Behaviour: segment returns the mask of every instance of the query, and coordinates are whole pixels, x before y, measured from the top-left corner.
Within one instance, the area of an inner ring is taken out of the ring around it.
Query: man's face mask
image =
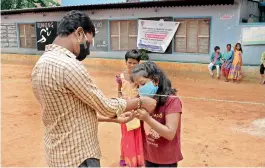
[[[85,34],[84,33],[83,31],[84,38],[85,36],[86,41],[82,43],[83,42],[80,42],[79,38],[78,41],[80,44],[79,43],[80,47],[80,52],[78,56],[75,58],[80,61],[81,61],[85,59],[87,55],[91,54],[90,53],[89,46],[90,48],[90,43],[89,43],[87,38]]]
[[[141,96],[147,96],[153,98],[157,92],[158,88],[158,86],[155,86],[153,82],[151,81],[142,86],[138,89],[140,97]]]

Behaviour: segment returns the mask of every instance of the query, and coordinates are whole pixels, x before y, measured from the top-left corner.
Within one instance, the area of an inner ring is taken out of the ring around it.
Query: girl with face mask
[[[135,84],[137,84],[140,97],[141,96],[147,96],[152,97],[157,100],[157,106],[155,111],[150,114],[146,111],[141,109],[136,112],[136,117],[141,120],[141,125],[143,140],[143,144],[145,163],[145,167],[177,167],[178,162],[183,159],[180,146],[180,137],[181,121],[182,105],[180,99],[176,95],[176,89],[172,88],[170,81],[162,70],[153,62],[145,62],[145,63],[137,65],[132,72],[132,78]]]

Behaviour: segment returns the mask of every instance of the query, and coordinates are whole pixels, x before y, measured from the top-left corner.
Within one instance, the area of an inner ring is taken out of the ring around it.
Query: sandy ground
[[[184,160],[179,163],[179,166],[265,166],[265,106],[259,105],[241,104],[221,102],[206,101],[183,98],[182,134],[181,137]],[[22,65],[10,63],[2,63],[2,136],[1,142],[2,148],[2,166],[47,166],[45,161],[43,149],[43,127],[40,115],[40,108],[32,92],[30,77],[33,65]],[[242,101],[265,102],[265,86],[258,85],[258,81],[254,82],[244,82],[240,84],[226,83],[222,81],[209,79],[208,74],[192,74],[185,72],[168,73],[174,85],[179,91],[179,96],[189,96]],[[101,162],[103,166],[118,166],[120,149],[120,128],[118,124],[108,123],[100,123],[99,129],[99,133],[101,148],[103,155]],[[104,68],[87,67],[93,77],[96,83],[104,92],[109,97],[116,95],[115,75],[117,72]]]

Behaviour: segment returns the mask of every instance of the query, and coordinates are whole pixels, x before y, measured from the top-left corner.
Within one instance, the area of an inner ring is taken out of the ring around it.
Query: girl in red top
[[[135,83],[139,86],[139,92],[140,96],[147,96],[154,97],[157,101],[157,107],[155,111],[150,114],[146,111],[141,109],[137,111],[136,115],[138,119],[142,120],[141,125],[143,140],[143,144],[145,163],[145,167],[177,167],[179,160],[180,162],[183,158],[181,151],[180,139],[181,121],[182,105],[180,99],[176,95],[177,90],[171,87],[171,82],[164,73],[155,63],[151,62],[145,62],[145,63],[137,65],[134,69],[132,73],[132,78]]]

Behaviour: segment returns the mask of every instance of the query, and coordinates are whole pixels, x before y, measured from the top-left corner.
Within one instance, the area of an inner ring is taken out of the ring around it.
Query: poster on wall
[[[14,23],[10,23],[6,24],[1,24],[1,48],[9,48],[18,47],[17,37],[16,24]]]
[[[149,20],[158,21],[162,19],[165,21],[174,21],[173,17],[150,17],[148,18],[138,18],[141,20]],[[172,48],[173,46],[172,41],[171,41],[168,47],[164,53],[161,54],[172,54]],[[153,52],[149,51],[147,52],[151,53]]]
[[[179,25],[179,22],[167,21],[165,21],[162,19],[158,21],[150,20],[138,20],[138,30],[137,45],[138,49],[145,49],[152,52],[160,53],[164,53],[172,40],[173,37]]]
[[[49,44],[52,44],[55,38],[56,38],[57,30],[57,21],[52,21],[48,22],[38,22],[36,23],[37,41],[37,49],[42,51],[45,50],[45,46]]]
[[[264,44],[265,46],[265,27],[244,27],[246,28],[242,28],[242,44],[245,45],[260,45]]]
[[[90,50],[93,51],[108,51],[108,21],[106,20],[94,20],[92,21],[95,27],[95,31],[96,35],[93,40],[91,45],[90,46]]]

